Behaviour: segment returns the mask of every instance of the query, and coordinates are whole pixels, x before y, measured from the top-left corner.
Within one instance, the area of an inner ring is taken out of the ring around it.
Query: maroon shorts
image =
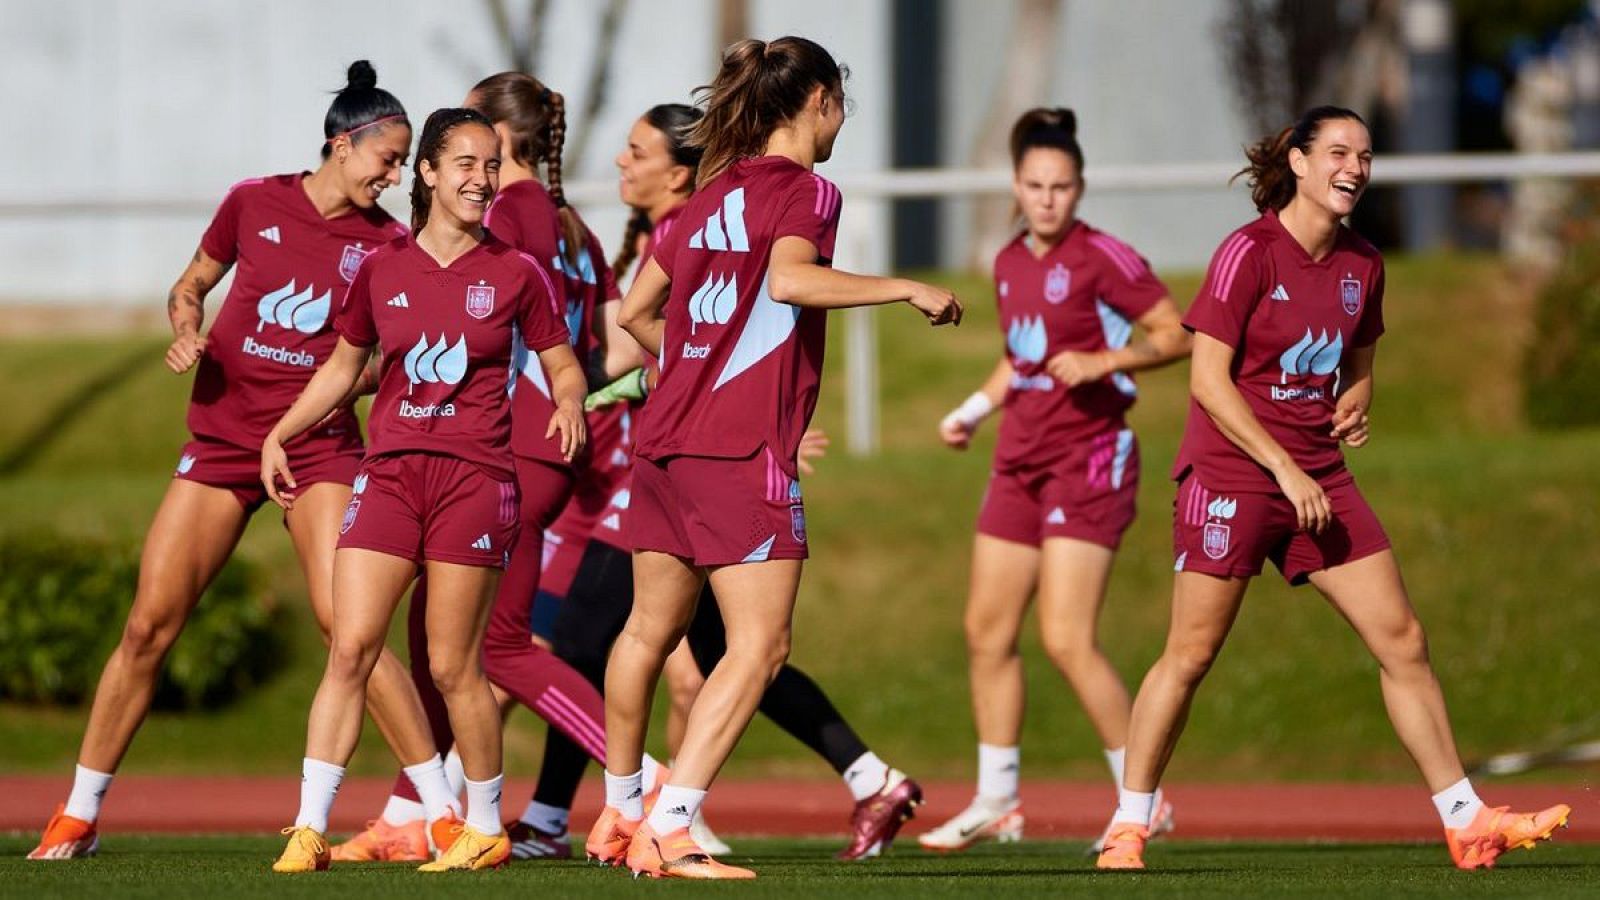
[[[1253,493],[1222,494],[1205,488],[1192,469],[1179,482],[1174,514],[1175,571],[1192,571],[1223,577],[1248,577],[1260,574],[1265,560],[1270,559],[1290,584],[1304,584],[1312,573],[1367,557],[1391,546],[1383,527],[1351,478],[1343,472],[1337,480],[1323,486],[1333,513],[1332,523],[1318,536],[1299,530],[1293,505],[1281,494]]]
[[[503,568],[517,535],[518,491],[515,482],[500,482],[469,462],[454,457],[416,452],[368,458],[354,481],[353,494],[342,521],[338,548],[369,549],[421,563],[427,560],[482,567]]]
[[[261,482],[261,451],[207,438],[196,438],[184,445],[174,474],[176,478],[230,491],[247,511],[253,512],[269,499]],[[293,442],[287,449],[289,467],[301,489],[320,482],[330,482],[351,485],[363,459],[364,449],[360,440],[347,437],[315,438]]]
[[[1046,538],[1065,537],[1116,549],[1135,516],[1139,466],[1138,443],[1131,429],[1119,428],[1102,433],[1074,448],[1065,458],[1050,466],[993,473],[979,511],[977,530],[981,534],[1036,547]]]
[[[772,452],[764,446],[748,458],[731,459],[678,456],[658,461],[636,458],[626,521],[627,543],[636,550],[660,551],[682,558],[697,566],[713,566],[780,559],[805,559],[807,555],[805,515],[799,482],[787,474]]]

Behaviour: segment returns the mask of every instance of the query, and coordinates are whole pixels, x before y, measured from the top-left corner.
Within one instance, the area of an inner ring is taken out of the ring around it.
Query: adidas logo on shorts
[[[387,306],[398,308],[409,308],[409,303],[406,295],[403,291],[387,301]]]
[[[281,244],[281,234],[278,226],[271,226],[258,232],[258,236],[274,244]]]
[[[487,551],[493,549],[489,535],[485,533],[472,543],[473,548],[479,550]]]

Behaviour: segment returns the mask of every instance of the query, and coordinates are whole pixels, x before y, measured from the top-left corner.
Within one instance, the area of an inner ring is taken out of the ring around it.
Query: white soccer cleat
[[[689,833],[691,837],[698,846],[712,856],[720,856],[732,853],[732,849],[714,833],[705,820],[703,811],[697,810],[689,827]]]
[[[1017,842],[1023,837],[1024,819],[1019,798],[998,802],[976,796],[967,808],[936,828],[919,836],[918,842],[925,849],[944,852],[961,851],[983,840],[994,840],[1001,843]]]
[[[1176,828],[1172,803],[1166,801],[1161,791],[1157,790],[1155,798],[1155,809],[1149,830],[1148,838],[1153,839],[1161,835],[1170,833]],[[1103,852],[1115,822],[1114,817],[1102,834],[1087,850],[1087,855],[1096,856]]]

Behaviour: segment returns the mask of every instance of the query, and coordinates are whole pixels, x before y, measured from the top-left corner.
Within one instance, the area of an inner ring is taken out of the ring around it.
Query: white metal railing
[[[1600,177],[1600,152],[1589,151],[1551,154],[1488,153],[1419,155],[1380,155],[1373,168],[1373,183],[1384,185],[1411,183],[1464,183],[1541,178]],[[964,196],[1001,193],[1010,189],[1011,173],[1005,169],[962,169],[890,170],[861,173],[839,173],[833,178],[848,195],[865,199],[908,197]],[[211,215],[217,200],[216,196],[192,197],[111,193],[95,195],[0,196],[0,217],[17,218],[115,214],[157,216]],[[1222,187],[1241,166],[1237,160],[1185,163],[1097,164],[1090,171],[1095,192],[1138,192]],[[577,181],[567,185],[567,194],[575,203],[591,207],[617,204],[614,179]]]

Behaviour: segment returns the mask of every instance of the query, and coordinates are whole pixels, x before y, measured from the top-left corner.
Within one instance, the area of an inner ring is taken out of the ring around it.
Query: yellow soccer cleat
[[[335,862],[421,862],[431,859],[425,825],[421,819],[401,825],[393,825],[380,818],[368,822],[365,829],[348,840],[331,848],[331,859]]]
[[[466,871],[497,868],[506,864],[511,856],[511,845],[509,837],[503,830],[497,835],[487,835],[465,824],[460,824],[447,850],[436,860],[418,867],[419,872],[441,872],[459,870]]]
[[[1541,841],[1550,839],[1557,828],[1566,826],[1571,812],[1570,805],[1559,804],[1542,811],[1531,813],[1510,813],[1508,807],[1482,807],[1468,827],[1460,829],[1446,829],[1447,846],[1454,864],[1460,869],[1492,868],[1500,855],[1511,849],[1532,848]]]
[[[272,867],[274,872],[285,873],[297,873],[328,870],[331,860],[327,842],[321,833],[307,826],[285,828],[281,833],[289,836],[288,844],[282,854]]]

